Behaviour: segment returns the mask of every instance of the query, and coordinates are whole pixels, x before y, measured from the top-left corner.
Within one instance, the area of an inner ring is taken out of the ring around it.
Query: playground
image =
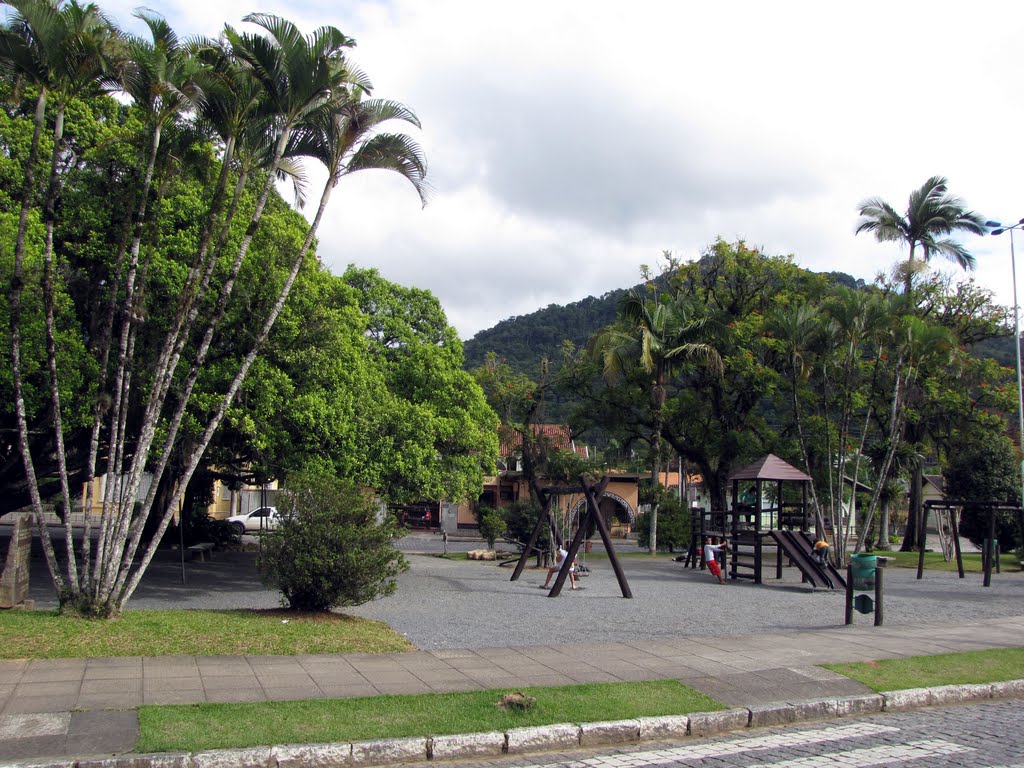
[[[734,580],[722,587],[705,571],[688,569],[666,556],[651,558],[629,543],[620,548],[621,561],[634,598],[623,598],[611,566],[599,547],[584,557],[591,573],[579,580],[580,590],[566,590],[553,600],[540,588],[547,570],[528,567],[517,582],[510,581],[511,569],[492,562],[440,558],[441,543],[438,535],[418,533],[399,541],[410,562],[411,570],[399,576],[397,594],[344,612],[385,621],[422,649],[484,648],[565,643],[601,643],[676,638],[821,631],[844,632],[844,592],[813,588],[801,582],[799,570],[786,567],[783,580],[774,579],[774,565],[765,568],[763,585]],[[961,581],[955,571],[926,571],[919,581],[913,568],[887,568],[885,626],[975,622],[1024,614],[1024,573],[1007,568],[993,577],[991,587],[984,587],[980,573],[969,573]],[[279,594],[263,586],[256,576],[254,553],[224,553],[187,565],[187,584],[182,586],[180,565],[171,559],[154,562],[128,609],[192,609],[278,608]],[[31,590],[37,608],[54,608],[56,600],[43,563],[34,557]],[[870,628],[871,617],[857,615],[855,627]],[[467,549],[481,546],[475,542],[464,544]]]

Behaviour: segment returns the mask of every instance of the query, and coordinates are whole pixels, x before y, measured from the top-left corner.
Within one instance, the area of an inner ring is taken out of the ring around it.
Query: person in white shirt
[[[555,562],[548,568],[547,575],[545,582],[540,588],[548,588],[548,585],[553,575],[559,572],[565,559],[568,555],[568,553],[561,544],[557,549]],[[575,563],[571,563],[569,567],[569,577],[571,589],[575,590]]]
[[[703,550],[704,552],[704,559],[710,573],[718,579],[719,583],[726,584],[725,578],[717,559],[717,553],[726,551],[728,547],[725,539],[721,544],[715,545],[711,536],[707,537]]]

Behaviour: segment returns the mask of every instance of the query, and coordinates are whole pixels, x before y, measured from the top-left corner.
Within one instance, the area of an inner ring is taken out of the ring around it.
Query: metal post
[[[853,572],[852,563],[847,564],[846,595],[845,624],[850,626],[853,622]]]
[[[876,565],[875,574],[875,598],[874,621],[874,626],[882,626],[884,614],[883,607],[883,574],[885,569]]]
[[[1011,259],[1014,305],[1014,327],[1015,331],[1014,340],[1016,365],[1018,403],[1018,440],[1020,445],[1024,446],[1024,396],[1022,396],[1022,374],[1020,340],[1019,307],[1017,292],[1017,282],[1015,264],[1015,256],[1013,228],[1010,228]],[[1021,497],[1022,507],[1024,507],[1024,461],[1022,461],[1021,468],[1022,483],[1021,488]]]
[[[1013,286],[1014,309],[1015,351],[1017,382],[1018,408],[1018,443],[1024,448],[1024,395],[1022,395],[1022,375],[1020,341],[1019,306],[1017,291],[1017,283],[1015,263],[1015,248],[1013,234],[1014,230],[1024,226],[1024,218],[1014,224],[1005,227],[1001,223],[994,221],[986,222],[986,226],[994,228],[990,234],[998,235],[1005,231],[1009,231],[1011,250],[1011,270]],[[1024,460],[1021,464],[1021,506],[1024,507]]]

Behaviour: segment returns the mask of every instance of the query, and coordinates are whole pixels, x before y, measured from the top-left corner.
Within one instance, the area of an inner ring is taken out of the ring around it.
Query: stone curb
[[[34,760],[1,764],[1,768],[358,768],[406,762],[437,761],[528,753],[716,735],[739,730],[884,712],[903,712],[931,706],[940,706],[1005,698],[1024,698],[1024,679],[987,684],[952,685],[852,696],[805,700],[675,716],[650,717],[627,720],[517,728],[500,732],[318,744],[209,750],[193,753],[129,754],[109,758]]]

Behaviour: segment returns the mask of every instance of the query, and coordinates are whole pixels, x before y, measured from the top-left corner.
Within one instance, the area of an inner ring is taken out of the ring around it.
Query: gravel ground
[[[509,581],[512,569],[492,562],[448,560],[434,556],[443,546],[438,537],[423,534],[406,537],[400,544],[412,567],[399,577],[397,594],[344,612],[385,621],[422,649],[480,648],[572,642],[606,643],[642,637],[649,638],[782,632],[839,627],[844,621],[844,593],[813,589],[800,583],[797,569],[785,568],[783,581],[775,581],[773,567],[760,587],[744,581],[719,585],[705,572],[688,569],[666,558],[652,560],[636,553],[636,544],[621,542],[622,563],[634,598],[624,600],[608,560],[598,556],[585,559],[592,573],[579,579],[577,592],[566,587],[559,599],[549,599],[541,588],[546,571],[529,567],[516,582]],[[885,574],[885,623],[894,624],[973,621],[1024,614],[1024,574],[1016,571],[994,575],[991,588],[983,588],[981,574],[969,574],[961,581],[955,573],[929,572],[918,582],[915,570],[889,568]],[[279,606],[279,595],[259,584],[253,553],[217,553],[210,563],[186,563],[186,585],[182,585],[180,563],[170,559],[154,562],[128,607],[136,609],[169,608],[270,608]],[[39,608],[54,607],[54,594],[43,563],[35,557],[30,591]],[[449,551],[480,548],[480,541],[448,541]],[[855,623],[870,623],[873,617],[855,614]]]

